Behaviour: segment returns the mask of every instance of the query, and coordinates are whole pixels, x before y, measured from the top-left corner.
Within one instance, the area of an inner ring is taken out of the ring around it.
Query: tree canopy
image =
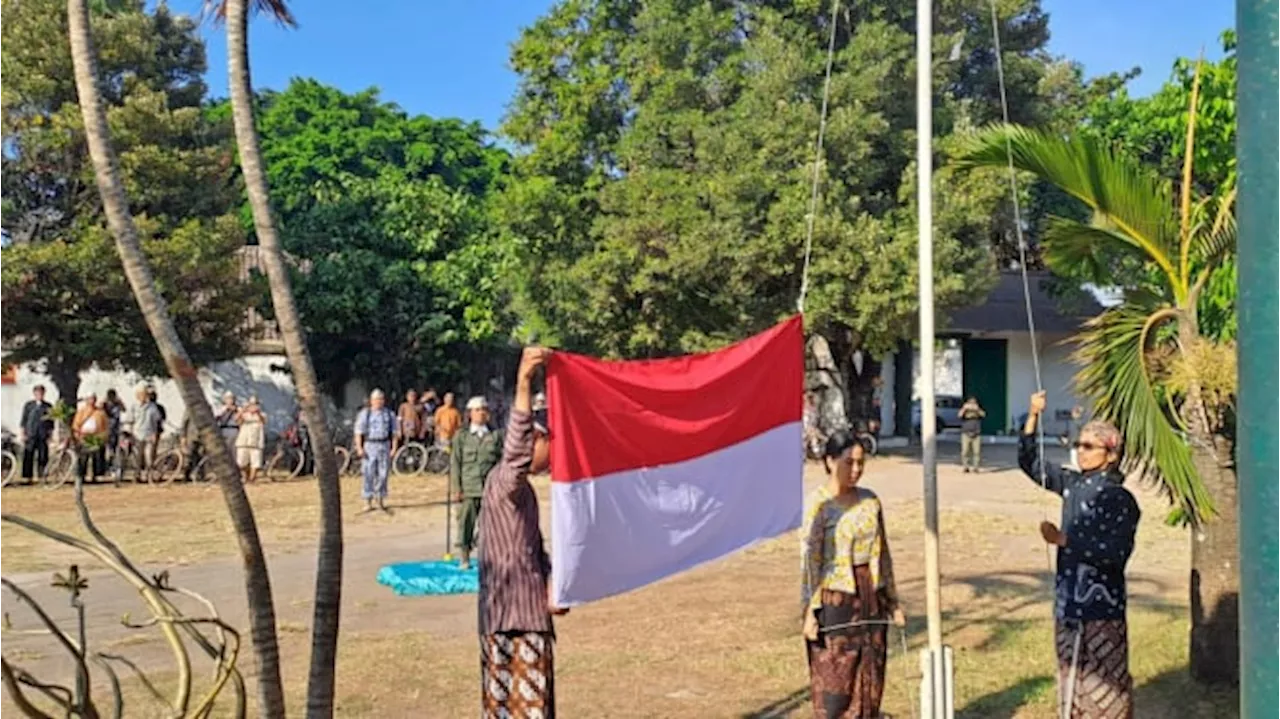
[[[5,0],[3,31],[3,228],[5,238],[3,288],[4,348],[7,362],[44,362],[62,394],[75,394],[78,372],[93,365],[159,374],[164,367],[127,285],[108,236],[87,153],[67,39],[66,4],[55,0]],[[235,181],[228,126],[209,119],[202,108],[204,52],[194,24],[161,6],[147,13],[139,0],[116,3],[92,24],[108,118],[135,219],[144,235],[144,248],[156,268],[157,281],[193,359],[203,363],[242,355],[246,339],[241,314],[256,292],[252,284],[240,283],[234,249],[244,243],[235,212],[241,193]]]
[[[1122,82],[1103,94],[1094,96],[1084,106],[1078,133],[1148,165],[1175,188],[1181,186],[1189,104],[1197,65],[1200,72],[1192,182],[1195,196],[1210,196],[1235,182],[1235,130],[1236,64],[1234,31],[1226,30],[1222,35],[1223,59],[1207,63],[1194,58],[1179,58],[1174,64],[1170,79],[1149,97],[1133,98]],[[1164,283],[1141,258],[1102,247],[1102,251],[1081,259],[1088,261],[1057,263],[1053,269],[1069,283],[1090,283],[1126,290],[1158,290]],[[1199,298],[1198,317],[1201,333],[1220,342],[1235,337],[1236,266],[1233,255],[1216,268]]]
[[[503,129],[520,147],[501,210],[503,226],[525,253],[518,305],[530,331],[566,347],[610,355],[649,356],[707,349],[764,327],[796,309],[830,19],[824,2],[710,4],[668,0],[640,4],[608,0],[563,0],[527,30],[513,48],[512,62],[522,81]],[[807,315],[813,328],[852,330],[870,350],[885,350],[912,334],[917,307],[914,187],[914,102],[908,88],[914,76],[914,8],[901,3],[871,2],[843,8],[838,21]],[[1007,188],[998,172],[957,176],[944,169],[935,178],[936,296],[943,309],[980,300],[994,274],[993,243],[1005,242],[1001,214]],[[935,134],[940,152],[950,151],[958,134],[1001,117],[987,3],[963,2],[944,6],[935,22]],[[1047,17],[1034,0],[1002,6],[1002,36],[1013,121],[1037,125],[1052,118],[1061,87],[1045,79],[1062,69],[1046,52]]]
[[[409,115],[395,105],[382,102],[374,89],[350,95],[312,80],[295,80],[283,91],[262,93],[259,125],[272,195],[287,251],[300,263],[294,287],[320,378],[334,390],[352,378],[368,378],[397,391],[425,380],[457,380],[474,348],[506,339],[512,326],[501,281],[513,255],[491,227],[490,199],[501,184],[508,153],[493,146],[479,124]]]

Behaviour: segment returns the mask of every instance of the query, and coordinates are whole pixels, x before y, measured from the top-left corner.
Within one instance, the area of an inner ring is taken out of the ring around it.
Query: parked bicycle
[[[266,464],[266,475],[269,481],[274,481],[278,478],[285,479],[293,479],[300,475],[305,464],[305,459],[301,444],[295,434],[292,438],[287,435],[279,435],[274,442],[274,449]]]
[[[0,486],[9,486],[17,476],[19,463],[19,449],[12,433],[7,430],[3,430],[1,440],[3,448],[0,452],[0,459],[3,463],[0,467]]]
[[[397,476],[407,476],[427,474],[440,476],[449,470],[450,448],[446,445],[435,443],[429,444],[416,440],[411,440],[398,449],[392,459],[391,472]]]
[[[150,472],[150,482],[157,486],[167,485],[181,477],[193,483],[207,483],[215,477],[209,467],[207,454],[201,452],[198,457],[187,448],[180,445],[159,454]]]
[[[151,479],[144,467],[141,443],[130,432],[121,432],[108,471],[112,476],[114,482],[117,486],[123,482],[126,474],[131,474],[135,483],[140,483]],[[75,468],[74,461],[70,466],[73,472]]]
[[[425,444],[415,440],[410,440],[400,447],[393,455],[390,468],[393,475],[400,476],[416,475],[425,471],[430,452]]]

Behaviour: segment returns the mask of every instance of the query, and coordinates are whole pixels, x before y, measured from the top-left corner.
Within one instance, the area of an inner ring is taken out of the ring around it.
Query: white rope
[[[1023,229],[1016,171],[1013,160],[1011,138],[1006,134],[1005,140],[1007,164],[1014,216],[1014,224],[1019,253],[1019,263],[1037,392],[1044,392],[1027,265],[1027,247]],[[1010,120],[1000,38],[998,11],[995,0],[990,0],[992,32],[1003,121],[1007,128],[1010,124]],[[1062,700],[1060,711],[1063,719],[1069,719],[1073,708],[1078,659],[1083,627],[1081,624],[1076,633],[1067,687],[1059,695]],[[1045,464],[1044,418],[1042,414],[1036,421],[1039,478],[1042,488],[1047,490],[1047,476]],[[1053,569],[1049,545],[1044,542],[1046,563],[1052,575]],[[1045,519],[1049,520],[1049,504],[1043,504]]]
[[[1074,639],[1072,657],[1064,700],[1062,702],[1060,709],[1062,719],[1071,719],[1074,702],[1074,697],[1077,680],[1078,663],[1079,653],[1082,641],[1083,622],[1079,622],[1077,626],[1076,635]]]
[[[818,137],[815,150],[811,194],[806,222],[807,223],[803,266],[797,308],[800,313],[804,312],[805,299],[807,294],[812,252],[812,244],[816,217],[823,156],[822,157],[828,110],[830,89],[838,16],[839,0],[832,0],[830,22],[831,26],[827,54]]]
[[[1019,253],[1019,264],[1037,393],[1044,391],[1027,265],[1027,246],[1023,229],[1017,175],[1013,162],[1011,138],[1006,134],[1006,155],[1014,218],[1014,227]],[[1003,121],[1007,128],[1010,120],[1000,38],[998,13],[995,0],[990,0],[993,40]],[[1037,418],[1037,436],[1039,477],[1042,488],[1047,489],[1045,461],[1044,416]],[[1049,562],[1049,549],[1045,543],[1046,561]],[[1045,504],[1045,515],[1048,520],[1048,510]]]

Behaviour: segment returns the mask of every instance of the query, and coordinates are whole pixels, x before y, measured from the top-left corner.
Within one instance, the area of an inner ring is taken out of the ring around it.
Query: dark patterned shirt
[[[531,413],[512,410],[510,414],[504,441],[502,458],[489,474],[485,484],[480,518],[479,627],[481,634],[504,632],[553,632],[551,616],[548,611],[547,584],[551,568],[539,522],[539,503],[535,492],[528,480],[533,451],[533,430]]]
[[[1140,510],[1133,496],[1123,485],[1123,475],[1118,472],[1102,470],[1083,473],[1046,462],[1044,466],[1044,488],[1063,497],[1061,530],[1066,536],[1066,546],[1057,548],[1057,569],[1055,581],[1055,613],[1058,619],[1090,621],[1097,620],[1124,619],[1127,600],[1124,571],[1133,551]],[[1020,468],[1038,485],[1042,481],[1036,436],[1023,434],[1020,440],[1019,453]]]
[[[47,417],[52,405],[45,401],[38,401],[33,399],[26,402],[23,409],[21,419],[21,426],[29,441],[44,441],[49,439],[53,433],[54,425],[53,421]]]

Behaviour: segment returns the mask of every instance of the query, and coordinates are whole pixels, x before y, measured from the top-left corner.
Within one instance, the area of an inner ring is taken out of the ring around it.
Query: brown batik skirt
[[[554,687],[554,636],[548,632],[505,632],[481,635],[482,718],[487,719],[555,719]]]
[[[882,623],[856,626],[840,626],[862,620],[885,620],[885,596],[876,592],[867,565],[860,565],[854,568],[857,595],[823,589],[821,607],[818,611],[819,637],[817,642],[806,641],[814,716],[820,719],[877,719],[880,715],[880,705],[884,689],[887,652],[887,625]]]
[[[1115,620],[1067,621],[1059,620],[1055,627],[1055,640],[1058,665],[1058,678],[1060,707],[1071,701],[1070,719],[1129,719],[1133,718],[1132,680],[1128,667],[1127,624],[1124,619]],[[1074,690],[1068,691],[1072,684],[1072,670],[1073,654],[1075,658]],[[1081,628],[1078,653],[1076,649],[1077,633]]]

